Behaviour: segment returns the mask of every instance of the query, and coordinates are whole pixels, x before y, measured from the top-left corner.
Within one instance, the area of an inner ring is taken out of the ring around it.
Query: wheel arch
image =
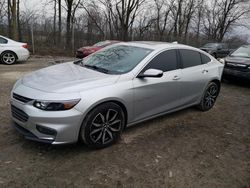
[[[125,125],[127,124],[128,118],[128,112],[127,108],[128,109],[124,103],[120,100],[119,99],[107,98],[109,99],[105,99],[98,102],[89,107],[89,108],[86,112],[82,121],[82,123],[83,123],[87,116],[92,110],[101,105],[107,103],[114,103],[121,107],[122,111],[123,110],[125,117]]]
[[[82,129],[83,124],[87,117],[90,112],[97,107],[103,104],[108,103],[114,103],[121,107],[122,111],[123,110],[125,117],[125,123],[124,128],[126,128],[127,123],[128,119],[128,115],[127,108],[124,103],[119,100],[115,99],[107,99],[105,100],[99,101],[99,102],[92,105],[85,114],[84,118],[82,120],[81,126],[79,127],[78,134],[78,140],[80,140],[81,129]],[[82,141],[86,142],[83,140],[82,140]]]
[[[20,59],[18,57],[18,56],[14,51],[10,50],[7,50],[3,51],[0,55],[1,58],[3,54],[7,52],[11,52],[16,56],[16,60]]]
[[[221,85],[221,81],[218,79],[214,79],[209,82],[209,83],[213,82],[217,84],[219,87],[219,91],[220,93]]]

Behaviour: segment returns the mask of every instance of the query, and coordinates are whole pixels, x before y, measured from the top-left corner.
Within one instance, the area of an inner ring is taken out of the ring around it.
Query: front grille
[[[33,99],[28,98],[17,94],[15,93],[13,93],[13,98],[24,103],[26,103],[32,101]]]
[[[29,117],[26,113],[16,107],[12,105],[11,106],[11,112],[13,117],[22,122],[27,122]]]

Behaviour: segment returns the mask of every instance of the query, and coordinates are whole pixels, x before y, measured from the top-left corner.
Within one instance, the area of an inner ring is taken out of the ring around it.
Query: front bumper
[[[243,71],[232,69],[227,68],[225,67],[223,72],[223,76],[231,76],[245,79],[249,79],[250,81],[250,69],[249,71],[247,70],[248,71]]]
[[[42,142],[54,144],[64,144],[77,142],[80,129],[83,118],[83,113],[73,108],[69,110],[63,111],[44,111],[33,107],[33,100],[27,103],[23,103],[11,97],[11,103],[12,119],[14,122],[14,127],[22,134],[28,139],[37,141]],[[44,129],[41,131],[41,127]]]

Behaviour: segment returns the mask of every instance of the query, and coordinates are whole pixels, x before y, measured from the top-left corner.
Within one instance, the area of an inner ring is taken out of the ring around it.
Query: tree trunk
[[[8,4],[7,2],[8,6],[8,34],[11,39],[12,34],[11,30],[12,32],[11,27],[11,0],[8,0]]]
[[[56,42],[56,22],[57,14],[56,16],[57,12],[57,5],[56,7],[57,3],[56,0],[54,2],[54,12],[53,27],[53,42],[55,46]]]
[[[23,39],[21,31],[20,16],[20,0],[18,0],[17,3],[17,23],[18,33],[18,37],[19,41],[22,41]]]
[[[61,44],[61,31],[62,27],[61,20],[61,0],[58,0],[58,43]]]
[[[66,27],[66,49],[71,49],[71,21],[72,5],[72,1],[70,0],[68,2],[67,16],[66,21],[67,22]]]

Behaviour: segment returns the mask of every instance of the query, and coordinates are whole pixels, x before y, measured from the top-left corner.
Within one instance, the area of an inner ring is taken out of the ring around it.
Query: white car
[[[16,42],[16,41],[10,39],[0,35],[0,61],[6,64],[12,64],[18,61],[26,61],[29,57],[30,55],[28,49],[27,50],[28,46],[27,43]]]

